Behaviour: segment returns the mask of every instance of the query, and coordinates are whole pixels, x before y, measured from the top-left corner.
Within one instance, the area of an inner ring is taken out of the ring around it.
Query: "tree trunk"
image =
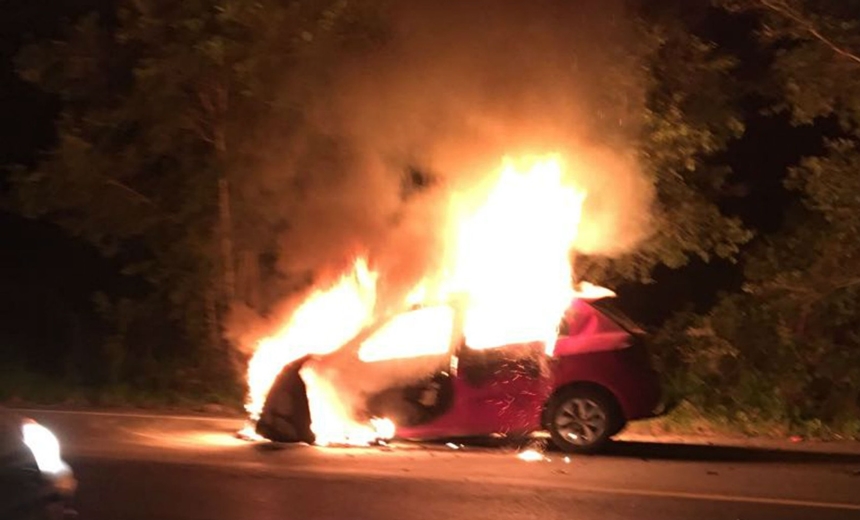
[[[228,308],[235,296],[235,282],[234,247],[232,233],[232,221],[231,204],[228,180],[223,174],[218,182],[219,194],[218,207],[219,205],[219,232],[222,262],[222,275],[224,302]]]
[[[217,308],[217,296],[215,288],[210,288],[205,294],[204,310],[206,317],[206,321],[209,337],[209,341],[213,348],[219,346],[221,341],[221,335],[219,314]]]

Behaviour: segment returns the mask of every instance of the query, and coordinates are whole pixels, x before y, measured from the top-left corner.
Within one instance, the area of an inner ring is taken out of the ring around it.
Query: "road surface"
[[[465,519],[697,520],[860,519],[860,454],[830,453],[826,449],[781,451],[755,449],[620,442],[606,455],[589,457],[547,452],[543,460],[528,463],[517,458],[517,447],[495,447],[398,444],[388,448],[330,448],[247,443],[232,436],[242,421],[231,419],[97,413],[32,411],[28,413],[56,431],[80,481],[77,505],[81,520],[369,520]]]

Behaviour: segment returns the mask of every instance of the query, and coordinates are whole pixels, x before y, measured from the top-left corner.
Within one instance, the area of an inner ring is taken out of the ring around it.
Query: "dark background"
[[[48,222],[31,220],[0,208],[0,350],[8,362],[46,373],[63,373],[64,367],[56,365],[57,353],[83,344],[100,342],[104,333],[91,298],[97,291],[120,292],[134,281],[121,275],[116,265],[100,256],[92,246]],[[57,36],[79,15],[96,10],[111,12],[110,0],[79,0],[63,2],[31,2],[24,0],[6,0],[0,8],[0,165],[31,167],[54,145],[55,135],[53,123],[61,108],[57,100],[17,78],[14,57],[22,44]],[[731,187],[721,204],[724,212],[739,216],[753,230],[765,233],[779,229],[786,209],[797,200],[781,185],[787,167],[821,146],[822,128],[791,126],[786,118],[761,116],[754,96],[750,96],[746,134],[717,159],[733,168]],[[737,291],[743,280],[742,265],[722,260],[694,260],[683,269],[656,268],[652,284],[630,284],[619,288],[619,304],[635,319],[650,327],[657,327],[675,311],[688,308],[701,313],[713,305],[721,291]],[[755,76],[766,63],[768,57],[755,55],[749,21],[711,11],[698,21],[699,33],[744,58],[739,74]],[[0,169],[0,190],[7,190],[12,168]]]

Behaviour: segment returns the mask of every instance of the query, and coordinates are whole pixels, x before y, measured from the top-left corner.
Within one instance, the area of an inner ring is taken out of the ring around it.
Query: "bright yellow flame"
[[[274,335],[260,340],[255,353],[249,363],[247,376],[249,389],[246,409],[253,421],[259,420],[269,390],[285,365],[307,354],[324,354],[334,351],[360,331],[371,320],[376,297],[376,273],[370,271],[364,259],[357,259],[352,272],[344,276],[329,289],[317,291],[310,295],[292,315],[286,325]]]
[[[570,254],[576,240],[586,192],[565,180],[565,167],[560,155],[548,155],[504,160],[489,189],[460,193],[453,201],[444,269],[427,276],[406,298],[407,305],[456,299],[464,312],[462,328],[469,347],[483,349],[518,343],[544,342],[549,354],[554,346],[559,321],[574,296]],[[258,419],[269,389],[284,365],[308,353],[331,353],[359,332],[372,317],[376,296],[376,273],[370,273],[365,262],[358,261],[353,273],[342,278],[332,289],[312,293],[278,334],[261,340],[248,368],[249,394],[247,409],[252,419]],[[299,373],[306,385],[313,430],[319,444],[365,445],[394,436],[394,424],[382,419],[363,424],[356,421],[349,399],[339,393],[334,380],[310,364]],[[360,361],[369,362],[446,353],[453,331],[453,310],[449,307],[425,307],[398,317],[363,343],[358,353]],[[591,286],[579,289],[593,295],[598,290]]]
[[[575,288],[574,297],[587,300],[597,300],[605,298],[613,298],[617,296],[615,292],[607,288],[595,285],[591,283],[582,281]]]
[[[406,298],[406,302],[407,306],[412,306],[422,304],[428,301],[428,291],[426,282],[423,282],[418,285],[408,294]]]
[[[454,322],[454,308],[445,305],[413,310],[395,317],[372,336],[363,342],[358,353],[359,359],[364,362],[370,362],[445,354],[450,348]]]
[[[321,374],[312,365],[302,368],[300,375],[305,383],[311,416],[311,428],[315,436],[315,443],[322,446],[337,445],[367,446],[379,441],[391,439],[394,435],[395,426],[393,422],[387,419],[372,419],[369,423],[360,423],[353,418],[353,413],[346,401],[342,399],[332,381]]]
[[[558,155],[530,158],[517,162],[506,158],[497,181],[484,199],[464,198],[459,201],[452,285],[457,291],[466,294],[467,306],[464,327],[467,345],[479,349],[543,340],[549,348],[554,343],[560,318],[573,297],[570,253],[576,239],[586,193],[580,189],[565,182],[563,163]]]

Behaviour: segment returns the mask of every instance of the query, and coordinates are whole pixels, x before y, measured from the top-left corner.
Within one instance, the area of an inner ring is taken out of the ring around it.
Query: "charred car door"
[[[423,424],[445,413],[453,404],[453,388],[449,373],[453,341],[456,334],[456,312],[451,306],[439,305],[414,309],[395,315],[362,341],[357,350],[357,358],[361,365],[355,368],[361,375],[361,381],[355,389],[366,398],[366,412],[368,416],[387,417],[400,426],[407,426]]]

